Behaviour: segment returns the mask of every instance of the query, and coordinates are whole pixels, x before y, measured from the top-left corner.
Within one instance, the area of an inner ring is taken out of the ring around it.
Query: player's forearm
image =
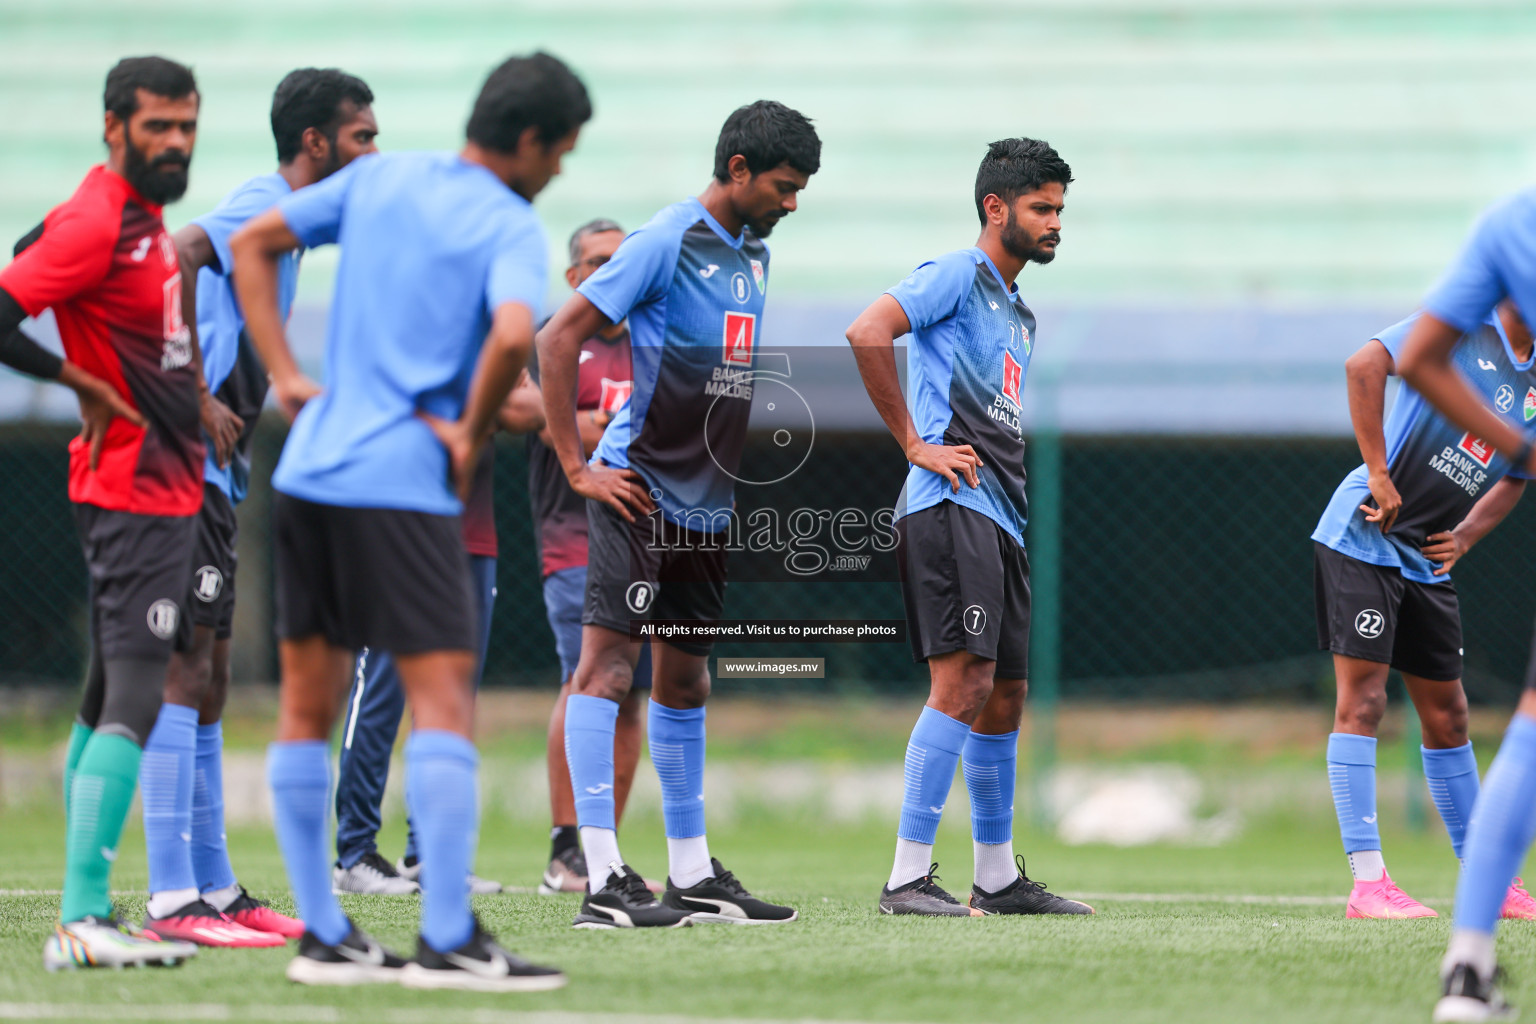
[[[247,333],[275,384],[299,378],[302,374],[291,351],[279,305],[279,257],[299,246],[299,241],[287,227],[279,211],[271,210],[255,218],[231,238],[232,275],[236,293],[245,317]]]
[[[1456,526],[1454,531],[1462,540],[1466,548],[1470,549],[1501,523],[1516,506],[1521,498],[1527,481],[1506,476],[1500,479],[1472,508],[1462,522]]]
[[[20,329],[20,325],[26,318],[26,312],[9,292],[0,288],[0,363],[25,374],[45,380],[59,380],[66,364],[60,357],[44,348]]]
[[[1398,363],[1399,371],[1404,380],[1448,420],[1485,441],[1504,454],[1512,456],[1521,451],[1525,441],[1520,432],[1486,408],[1451,363],[1451,355],[1460,332],[1427,312],[1414,325],[1405,341]]]
[[[1387,453],[1383,424],[1386,384],[1391,368],[1391,358],[1384,347],[1373,341],[1346,360],[1347,395],[1353,430],[1365,465],[1372,474],[1385,473],[1387,469]]]
[[[540,382],[545,421],[550,446],[555,452],[567,477],[577,474],[586,463],[576,419],[576,399],[580,348],[583,338],[564,321],[563,309],[539,333],[536,340],[541,376]]]
[[[500,428],[510,433],[520,434],[537,433],[545,428],[544,408],[539,386],[525,375],[513,389],[499,410],[497,418]]]
[[[503,406],[526,365],[533,346],[534,328],[532,311],[521,303],[509,302],[501,305],[495,312],[491,331],[482,347],[462,419],[472,438],[481,441],[491,433],[497,413]]]
[[[905,454],[918,436],[901,389],[894,351],[894,339],[886,336],[888,332],[860,328],[857,322],[847,333],[863,383],[871,400],[886,426]]]
[[[197,326],[197,283],[200,270],[206,266],[218,266],[217,255],[205,231],[197,225],[191,223],[172,236],[181,272],[181,296],[182,318],[188,331],[193,363],[197,371],[200,390],[205,399],[209,396]]]

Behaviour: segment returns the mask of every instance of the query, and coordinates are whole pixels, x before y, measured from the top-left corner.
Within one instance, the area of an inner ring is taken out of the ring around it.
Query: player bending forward
[[[1491,409],[1483,404],[1458,351],[1461,337],[1481,326],[1502,300],[1511,299],[1522,320],[1529,324],[1536,315],[1536,188],[1529,188],[1499,201],[1483,214],[1458,258],[1423,302],[1423,314],[1410,330],[1397,362],[1404,381],[1449,420],[1528,476],[1536,475],[1536,448],[1531,433],[1507,419],[1505,403],[1496,396]],[[1464,862],[1457,888],[1452,936],[1441,966],[1442,994],[1432,1019],[1442,1022],[1505,1020],[1514,1016],[1498,989],[1494,934],[1508,891],[1536,833],[1536,660],[1534,656],[1527,672],[1526,689],[1482,787],[1464,845]]]
[[[275,90],[270,118],[279,162],[277,169],[239,184],[216,208],[180,230],[174,237],[184,271],[197,285],[183,294],[187,326],[196,325],[206,379],[204,422],[211,425],[186,605],[194,629],[191,650],[172,655],[160,713],[141,762],[140,775],[150,892],[144,927],[157,935],[212,946],[272,946],[302,935],[303,925],[251,897],[238,882],[230,863],[224,829],[221,716],[228,690],[235,591],[237,528],[235,506],[247,495],[251,441],[267,390],[266,372],[251,346],[233,288],[229,240],[237,229],[290,193],[323,179],[361,155],[374,152],[377,127],[371,108],[372,94],[363,81],[334,69],[303,68],[286,75]],[[300,253],[296,250],[280,257],[279,310],[286,319],[294,296]]]
[[[707,642],[654,642],[648,736],[661,784],[670,872],[660,903],[619,854],[614,800],[616,719],[633,683],[641,645],[630,639],[631,622],[653,618],[714,622],[722,612],[726,579],[725,541],[733,513],[733,489],[752,404],[744,388],[715,394],[721,380],[752,373],[768,275],[769,253],[762,240],[797,205],[797,195],[819,167],[820,141],[806,117],[774,101],[759,101],[731,113],[718,136],[713,179],[701,194],[666,208],[626,239],[541,330],[537,341],[549,440],[574,491],[588,499],[588,564],[580,651],[565,710],[565,742],[589,884],[575,927],[674,927],[695,920],[756,924],[795,920],[795,910],[756,899],[708,851],[704,814],[705,706],[710,690]],[[583,451],[577,419],[579,361],[585,342],[602,329],[627,319],[632,329],[633,393],[606,428],[590,466]]]
[[[978,170],[974,197],[982,228],[977,244],[927,262],[867,308],[846,331],[869,395],[912,466],[896,508],[902,588],[914,658],[929,665],[932,691],[907,745],[904,791],[894,866],[878,902],[882,913],[957,917],[991,914],[1091,914],[1089,906],[1053,894],[1025,875],[1022,855],[1015,864],[1012,833],[1018,735],[1026,691],[1030,604],[1029,571],[1022,540],[1027,516],[1019,397],[1034,343],[1035,319],[1014,282],[1025,265],[1054,259],[1070,168],[1049,145],[1036,140],[1017,138],[992,143]],[[969,903],[964,905],[938,885],[932,847],[958,762],[962,763],[972,806],[975,873]],[[894,356],[894,339],[910,332],[908,398],[903,399]]]
[[[411,987],[525,992],[564,985],[562,972],[526,963],[497,945],[469,909],[468,878],[478,827],[478,755],[472,741],[476,654],[474,599],[452,480],[463,493],[498,409],[525,364],[546,282],[547,243],[530,202],[554,176],[592,110],[584,86],[559,59],[539,54],[509,60],[491,72],[476,101],[460,153],[422,152],[366,156],[318,184],[288,196],[242,229],[232,241],[238,297],[280,406],[297,415],[273,479],[277,617],[282,672],[278,737],[267,757],[277,835],[306,932],[286,974],[302,984],[341,984],[398,980]],[[354,653],[364,646],[392,651],[415,726],[406,748],[406,783],[423,861],[420,945],[408,965],[352,925],[332,893],[327,849],[329,737],[349,682]],[[297,246],[342,244],[326,347],[327,386],[323,392],[297,369],[279,310],[279,260]]]
[[[1409,387],[1401,390],[1383,430],[1385,384],[1418,313],[1379,333],[1346,362],[1351,416],[1364,462],[1341,482],[1314,532],[1318,646],[1333,653],[1337,684],[1336,717],[1327,752],[1328,777],[1354,882],[1345,913],[1348,918],[1418,918],[1439,916],[1401,890],[1387,873],[1381,851],[1375,786],[1376,732],[1385,712],[1388,668],[1399,669],[1421,720],[1424,776],[1458,859],[1479,788],[1478,767],[1467,731],[1467,700],[1462,684],[1462,633],[1457,594],[1449,573],[1458,560],[1512,510],[1524,491],[1526,476],[1489,445],[1451,425]],[[1530,332],[1507,302],[1496,317],[1476,324],[1455,342],[1454,361],[1478,394],[1518,430],[1536,416],[1536,368]],[[1515,881],[1504,899],[1502,917],[1536,919],[1536,901]]]

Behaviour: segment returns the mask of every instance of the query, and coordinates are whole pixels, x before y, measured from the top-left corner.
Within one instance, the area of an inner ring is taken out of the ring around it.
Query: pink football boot
[[[1353,919],[1390,919],[1433,918],[1438,917],[1437,912],[1410,897],[1393,882],[1385,870],[1380,880],[1374,881],[1356,881],[1347,905],[1346,917]]]
[[[1523,880],[1517,877],[1507,891],[1500,917],[1504,919],[1536,920],[1536,900],[1523,886]]]

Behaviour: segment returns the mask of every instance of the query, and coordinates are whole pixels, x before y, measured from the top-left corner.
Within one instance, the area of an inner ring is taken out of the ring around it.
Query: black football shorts
[[[193,625],[214,629],[216,639],[227,639],[231,637],[234,611],[238,529],[235,509],[226,495],[216,486],[205,483],[203,505],[197,517],[190,583],[190,595],[186,603]]]
[[[989,516],[948,500],[897,519],[897,552],[909,637],[915,661],[924,662],[933,656],[964,650],[996,663],[996,678],[1027,680],[1031,606],[1028,559],[1022,546]]]
[[[1386,664],[1404,673],[1435,681],[1455,681],[1462,676],[1462,632],[1457,593],[1451,580],[1430,585],[1405,578],[1397,567],[1379,566],[1341,553],[1314,541],[1316,608],[1319,648],[1348,657]]]
[[[196,516],[173,517],[132,513],[85,504],[74,504],[76,524],[91,582],[91,622],[93,643],[103,659],[169,659],[172,652],[189,650],[192,626],[185,609]]]

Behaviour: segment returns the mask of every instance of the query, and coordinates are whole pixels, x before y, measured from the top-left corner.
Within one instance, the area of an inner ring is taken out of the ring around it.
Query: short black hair
[[[572,133],[592,117],[592,105],[585,86],[566,64],[556,57],[541,51],[528,56],[516,56],[508,59],[490,72],[477,98],[466,129],[467,140],[502,154],[515,152],[520,136],[529,127],[536,128],[539,142],[548,145]]]
[[[795,169],[810,176],[819,170],[821,143],[811,121],[799,112],[775,101],[760,100],[736,110],[727,118],[718,136],[713,175],[721,183],[729,181],[729,160],[737,154],[744,156],[750,174],[755,175],[787,163]]]
[[[569,239],[568,246],[571,266],[576,266],[580,258],[582,240],[586,237],[593,234],[612,232],[623,232],[622,227],[614,220],[607,218],[596,218],[576,228]]]
[[[279,162],[285,164],[297,157],[301,149],[303,133],[310,127],[318,128],[334,145],[335,135],[341,124],[343,103],[350,101],[358,107],[371,106],[375,96],[363,80],[335,68],[321,69],[310,67],[297,69],[287,74],[278,85],[273,96],[270,119]]]
[[[1006,204],[1010,204],[1020,196],[1036,190],[1046,183],[1060,183],[1064,190],[1073,180],[1070,167],[1048,143],[1030,138],[1013,138],[992,142],[979,167],[975,185],[975,200],[978,217],[983,225],[987,220],[983,204],[984,197],[994,193]]]
[[[113,113],[122,121],[127,122],[138,109],[137,90],[142,89],[156,96],[172,99],[179,99],[197,93],[196,81],[189,67],[158,56],[122,58],[107,74],[103,96],[104,110]]]

